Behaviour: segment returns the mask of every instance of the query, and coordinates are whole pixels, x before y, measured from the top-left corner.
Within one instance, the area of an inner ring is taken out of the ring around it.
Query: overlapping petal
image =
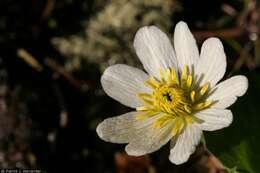
[[[220,83],[215,87],[211,90],[213,90],[213,92],[209,97],[209,98],[207,99],[212,100],[217,102],[211,106],[215,108],[220,108],[224,109],[232,105],[237,99],[237,97],[244,95],[248,88],[248,81],[246,77],[241,75],[237,75],[237,76],[232,77]]]
[[[138,137],[143,135],[144,132],[145,134],[148,129],[148,132],[151,125],[158,117],[159,116],[155,116],[148,119],[141,120],[137,120],[136,116],[139,112],[128,112],[128,113],[110,118],[105,119],[104,121],[99,124],[96,130],[100,138],[106,141],[116,143],[129,143],[134,138],[138,138]]]
[[[161,30],[154,26],[147,26],[138,30],[135,37],[134,42],[134,47],[138,56],[142,63],[146,71],[151,75],[159,78],[160,73],[159,72],[160,68],[164,69],[170,67],[177,67],[177,61],[173,48],[169,39],[166,34],[161,31]]]
[[[121,64],[117,64],[119,65],[113,65],[106,69],[101,78],[101,83],[105,92],[111,97],[123,104],[130,107],[135,108],[142,105],[142,103],[139,98],[135,95],[140,92],[148,92],[149,90],[148,88],[144,86],[144,82],[148,77],[148,75],[141,70],[140,70],[136,68]]]
[[[211,131],[218,130],[224,128],[228,126],[232,123],[233,117],[231,110],[221,109],[210,108],[202,111],[201,111],[195,115],[195,116],[201,120],[203,120],[203,122],[199,124],[200,128],[203,130],[207,131]]]
[[[219,80],[224,76],[226,69],[226,57],[223,46],[220,40],[216,38],[208,38],[203,44],[201,50],[200,57],[196,65],[195,70],[195,75],[198,77],[202,77],[201,84],[202,85],[208,82],[210,83],[210,87],[214,87]]]
[[[171,148],[169,158],[171,162],[178,165],[183,163],[187,161],[192,153],[195,151],[196,147],[200,141],[202,133],[201,129],[195,124],[191,124],[193,125],[188,125],[183,132],[176,138],[171,141]]]
[[[179,66],[179,70],[181,70],[182,69],[184,65],[186,65],[191,69],[198,60],[199,58],[199,53],[197,45],[195,40],[186,23],[182,22],[180,22],[176,25],[174,35],[174,46]]]
[[[126,147],[126,151],[129,155],[138,156],[144,155],[150,153],[151,153],[157,150],[170,141],[170,140],[173,136],[172,132],[173,124],[171,123],[167,123],[162,127],[153,127],[151,123],[151,126],[147,127],[146,131],[144,131],[138,135],[133,136],[133,137],[130,141],[130,142]]]

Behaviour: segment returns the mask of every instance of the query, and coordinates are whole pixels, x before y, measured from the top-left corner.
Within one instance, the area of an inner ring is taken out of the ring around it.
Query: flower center
[[[191,102],[189,98],[186,95],[185,91],[179,87],[175,84],[170,85],[168,84],[164,84],[159,87],[154,89],[153,93],[151,94],[154,101],[154,103],[153,104],[156,109],[161,111],[162,112],[176,116],[183,113],[187,113],[187,114],[191,113]]]
[[[145,84],[153,90],[149,93],[138,93],[137,96],[144,102],[144,106],[138,107],[137,110],[141,113],[136,117],[139,119],[143,119],[151,117],[160,114],[159,118],[154,122],[154,127],[161,127],[168,123],[172,123],[174,126],[173,131],[174,135],[181,132],[183,128],[186,124],[190,124],[198,120],[194,117],[194,113],[209,107],[213,102],[206,100],[209,89],[209,82],[200,87],[196,81],[195,83],[193,76],[189,72],[187,66],[184,67],[181,73],[178,77],[174,68],[170,68],[165,70],[160,70],[160,79],[152,77],[145,81]]]

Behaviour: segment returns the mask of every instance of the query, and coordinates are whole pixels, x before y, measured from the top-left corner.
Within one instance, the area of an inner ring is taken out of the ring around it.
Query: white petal
[[[211,131],[218,130],[224,128],[228,126],[232,123],[233,117],[232,113],[230,110],[218,109],[211,108],[202,111],[196,114],[195,116],[200,119],[204,121],[203,122],[199,124],[199,125],[202,130]]]
[[[150,27],[149,28],[148,26],[140,28],[136,34],[134,41],[134,47],[138,56],[142,63],[145,69],[149,74],[158,78],[160,77],[159,72],[160,68],[164,69],[168,67],[172,67],[176,68],[177,66],[177,62],[173,48],[169,39],[166,34],[161,31],[161,30],[154,26],[150,26]]]
[[[182,69],[184,65],[186,65],[191,69],[194,64],[195,66],[195,62],[197,62],[199,58],[199,53],[197,45],[195,40],[186,23],[182,22],[180,22],[176,25],[174,35],[174,46],[177,58],[179,64],[179,68],[180,70]]]
[[[149,88],[145,87],[144,82],[148,77],[149,76],[142,71],[136,68],[125,65],[119,64],[118,65],[110,66],[110,67],[106,69],[101,78],[101,83],[105,92],[111,97],[123,104],[130,107],[135,108],[142,105],[142,103],[140,99],[136,96],[137,93],[142,92],[149,92]]]
[[[201,86],[202,85],[207,82],[211,83],[210,84],[210,87],[214,87],[219,80],[224,76],[226,69],[226,57],[223,46],[220,40],[216,38],[208,38],[203,44],[201,50],[200,58],[195,68],[195,73],[199,78],[202,76]]]
[[[248,88],[248,81],[246,77],[241,75],[237,75],[220,83],[214,88],[213,89],[213,93],[207,98],[210,100],[217,101],[216,103],[212,105],[212,107],[217,108],[226,108],[233,104],[236,101],[237,97],[244,95]]]
[[[128,154],[131,155],[135,156],[139,156],[154,152],[155,151],[159,149],[168,142],[173,137],[172,132],[173,125],[172,123],[168,123],[164,126],[160,128],[152,127],[152,124],[144,131],[138,135],[133,136],[132,140],[130,142],[126,147],[125,149]]]
[[[171,146],[170,154],[169,158],[171,162],[177,165],[181,164],[187,161],[192,153],[195,151],[196,147],[199,143],[201,138],[202,132],[200,128],[195,124],[191,124],[193,125],[188,125],[183,132],[178,136],[176,140],[175,145]]]
[[[148,129],[151,124],[159,116],[156,116],[142,120],[137,120],[135,115],[141,112],[130,112],[125,114],[118,116],[106,119],[98,125],[96,130],[99,137],[104,140],[108,142],[119,143],[127,143],[135,137],[136,137],[141,134]]]

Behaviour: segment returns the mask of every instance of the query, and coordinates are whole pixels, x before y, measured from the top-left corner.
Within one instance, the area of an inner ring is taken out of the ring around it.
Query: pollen
[[[174,136],[182,132],[183,128],[187,125],[191,124],[197,120],[194,116],[195,113],[211,106],[213,102],[206,100],[206,97],[205,97],[210,89],[209,83],[206,83],[200,87],[198,87],[198,83],[194,78],[189,70],[188,66],[185,65],[179,75],[174,68],[159,69],[160,75],[160,79],[152,76],[143,83],[150,88],[151,88],[151,92],[147,93],[137,93],[137,95],[142,101],[144,105],[135,109],[139,112],[141,112],[137,115],[137,119],[140,120],[151,117],[157,115],[162,115],[151,125],[155,128],[159,128],[163,127],[166,123],[172,123],[173,127],[172,132]]]

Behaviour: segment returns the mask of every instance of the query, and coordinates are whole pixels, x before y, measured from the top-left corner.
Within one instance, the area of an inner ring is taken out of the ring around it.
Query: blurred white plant
[[[187,25],[183,22],[179,22],[175,27],[174,38],[174,50],[171,44],[171,42],[165,34],[155,26],[143,27],[137,31],[134,41],[134,48],[147,73],[131,66],[119,64],[107,68],[102,76],[101,81],[103,88],[108,95],[125,105],[137,110],[115,117],[106,119],[98,125],[97,130],[99,137],[106,141],[117,143],[127,143],[125,150],[130,155],[138,156],[153,152],[157,150],[170,141],[171,142],[169,159],[172,163],[181,164],[187,161],[190,156],[195,150],[201,139],[202,131],[213,131],[221,129],[230,125],[233,119],[232,112],[226,108],[235,102],[237,98],[245,93],[248,87],[248,81],[246,77],[241,75],[235,76],[222,82],[218,83],[223,76],[226,70],[226,56],[221,41],[216,38],[209,38],[203,43],[200,54],[196,42]]]
[[[174,9],[179,5],[174,5],[172,0],[146,0],[142,1],[138,0],[110,0],[107,5],[87,22],[86,25],[85,36],[75,35],[71,36],[68,38],[55,38],[51,41],[58,49],[63,54],[67,57],[66,69],[72,70],[80,68],[81,60],[87,60],[88,62],[100,64],[103,69],[108,65],[119,63],[124,63],[132,65],[136,65],[138,59],[134,59],[135,54],[131,46],[133,35],[141,26],[155,24],[165,29],[170,28],[170,17]]]

